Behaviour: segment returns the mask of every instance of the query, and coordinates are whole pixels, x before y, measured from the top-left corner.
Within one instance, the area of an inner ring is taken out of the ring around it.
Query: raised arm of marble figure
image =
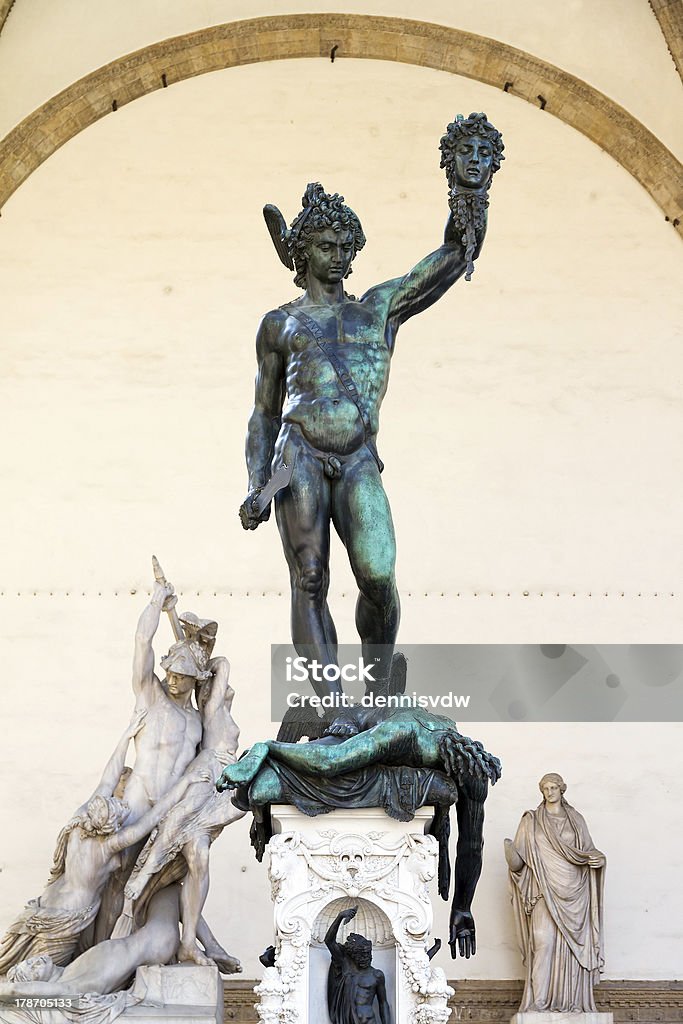
[[[201,709],[203,726],[203,732],[201,744],[202,749],[214,749],[217,745],[216,739],[212,734],[211,724],[217,714],[223,709],[229,712],[234,698],[234,691],[229,683],[230,671],[230,665],[227,658],[221,656],[211,659],[209,666],[212,673],[211,679],[201,685],[210,687],[208,696]]]
[[[142,698],[144,702],[152,699],[152,690],[155,682],[154,667],[154,655],[152,640],[158,628],[162,611],[171,607],[176,600],[173,586],[165,581],[155,581],[151,601],[140,617],[136,630],[132,680],[133,690],[136,698]]]
[[[108,797],[112,795],[119,781],[125,765],[125,759],[130,741],[142,730],[147,712],[146,708],[136,708],[125,730],[104,769],[100,780],[91,797],[100,796]]]

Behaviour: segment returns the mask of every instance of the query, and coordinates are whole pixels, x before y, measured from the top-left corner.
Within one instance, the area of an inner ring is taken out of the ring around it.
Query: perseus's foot
[[[216,783],[216,788],[221,792],[227,789],[245,785],[251,782],[255,777],[268,756],[269,748],[267,743],[261,742],[253,745],[237,762],[226,767]]]
[[[181,943],[177,952],[177,961],[180,963],[187,962],[191,962],[201,966],[214,966],[214,960],[205,955],[195,942],[187,945]]]

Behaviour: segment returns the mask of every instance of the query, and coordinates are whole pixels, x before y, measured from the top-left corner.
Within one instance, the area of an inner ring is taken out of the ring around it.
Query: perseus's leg
[[[362,643],[365,663],[378,662],[375,674],[376,686],[367,689],[376,689],[388,683],[400,615],[400,605],[395,579],[396,544],[391,512],[376,462],[367,448],[362,448],[355,459],[346,462],[341,478],[334,489],[332,514],[335,527],[348,552],[351,566],[359,589],[359,596],[356,609],[356,624]]]
[[[302,445],[298,450],[294,474],[289,486],[276,496],[276,517],[290,573],[291,595],[291,629],[293,642],[299,655],[326,665],[337,664],[337,637],[327,602],[329,582],[330,504],[330,487],[319,460],[310,455]],[[341,690],[337,683],[321,682],[313,685],[320,696]]]

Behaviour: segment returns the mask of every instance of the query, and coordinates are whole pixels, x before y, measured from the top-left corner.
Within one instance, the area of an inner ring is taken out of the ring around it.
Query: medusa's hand
[[[476,955],[476,936],[475,923],[471,913],[467,911],[456,910],[451,918],[449,943],[453,960],[457,958],[457,953],[466,958]]]

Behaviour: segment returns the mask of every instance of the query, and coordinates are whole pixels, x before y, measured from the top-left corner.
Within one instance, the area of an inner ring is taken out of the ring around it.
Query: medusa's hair
[[[349,933],[344,944],[344,949],[354,962],[365,956],[372,956],[372,942],[362,935],[355,933]]]
[[[468,774],[482,783],[488,780],[494,785],[501,776],[501,764],[498,758],[486,751],[481,743],[461,734],[455,729],[443,734],[439,739],[439,750],[445,771],[448,776],[456,780]]]
[[[302,209],[292,223],[288,235],[287,244],[293,260],[296,272],[294,283],[301,288],[306,288],[306,250],[313,233],[330,228],[336,231],[348,230],[352,233],[354,248],[354,255],[362,249],[366,240],[360,221],[354,211],[344,204],[344,196],[326,193],[321,183],[309,183],[302,199]],[[350,267],[347,276],[352,272]]]
[[[486,114],[473,112],[466,118],[462,115],[457,115],[456,120],[448,125],[446,132],[440,140],[441,159],[440,167],[445,168],[448,181],[451,186],[454,175],[455,152],[458,142],[467,137],[478,136],[487,140],[492,144],[493,154],[491,168],[491,176],[500,169],[501,161],[505,159],[503,152],[504,146],[501,133],[488,121]]]
[[[463,244],[466,267],[465,280],[470,281],[474,268],[473,263],[477,246],[477,237],[481,241],[486,225],[486,213],[488,205],[488,193],[494,173],[499,169],[504,158],[502,154],[504,147],[501,134],[487,119],[486,114],[473,112],[466,118],[462,115],[457,115],[455,121],[449,124],[440,142],[441,158],[440,167],[445,168],[449,189],[449,204],[451,208],[453,225]],[[490,141],[492,149],[491,171],[483,188],[471,189],[462,187],[456,176],[456,152],[459,141],[474,136]]]

